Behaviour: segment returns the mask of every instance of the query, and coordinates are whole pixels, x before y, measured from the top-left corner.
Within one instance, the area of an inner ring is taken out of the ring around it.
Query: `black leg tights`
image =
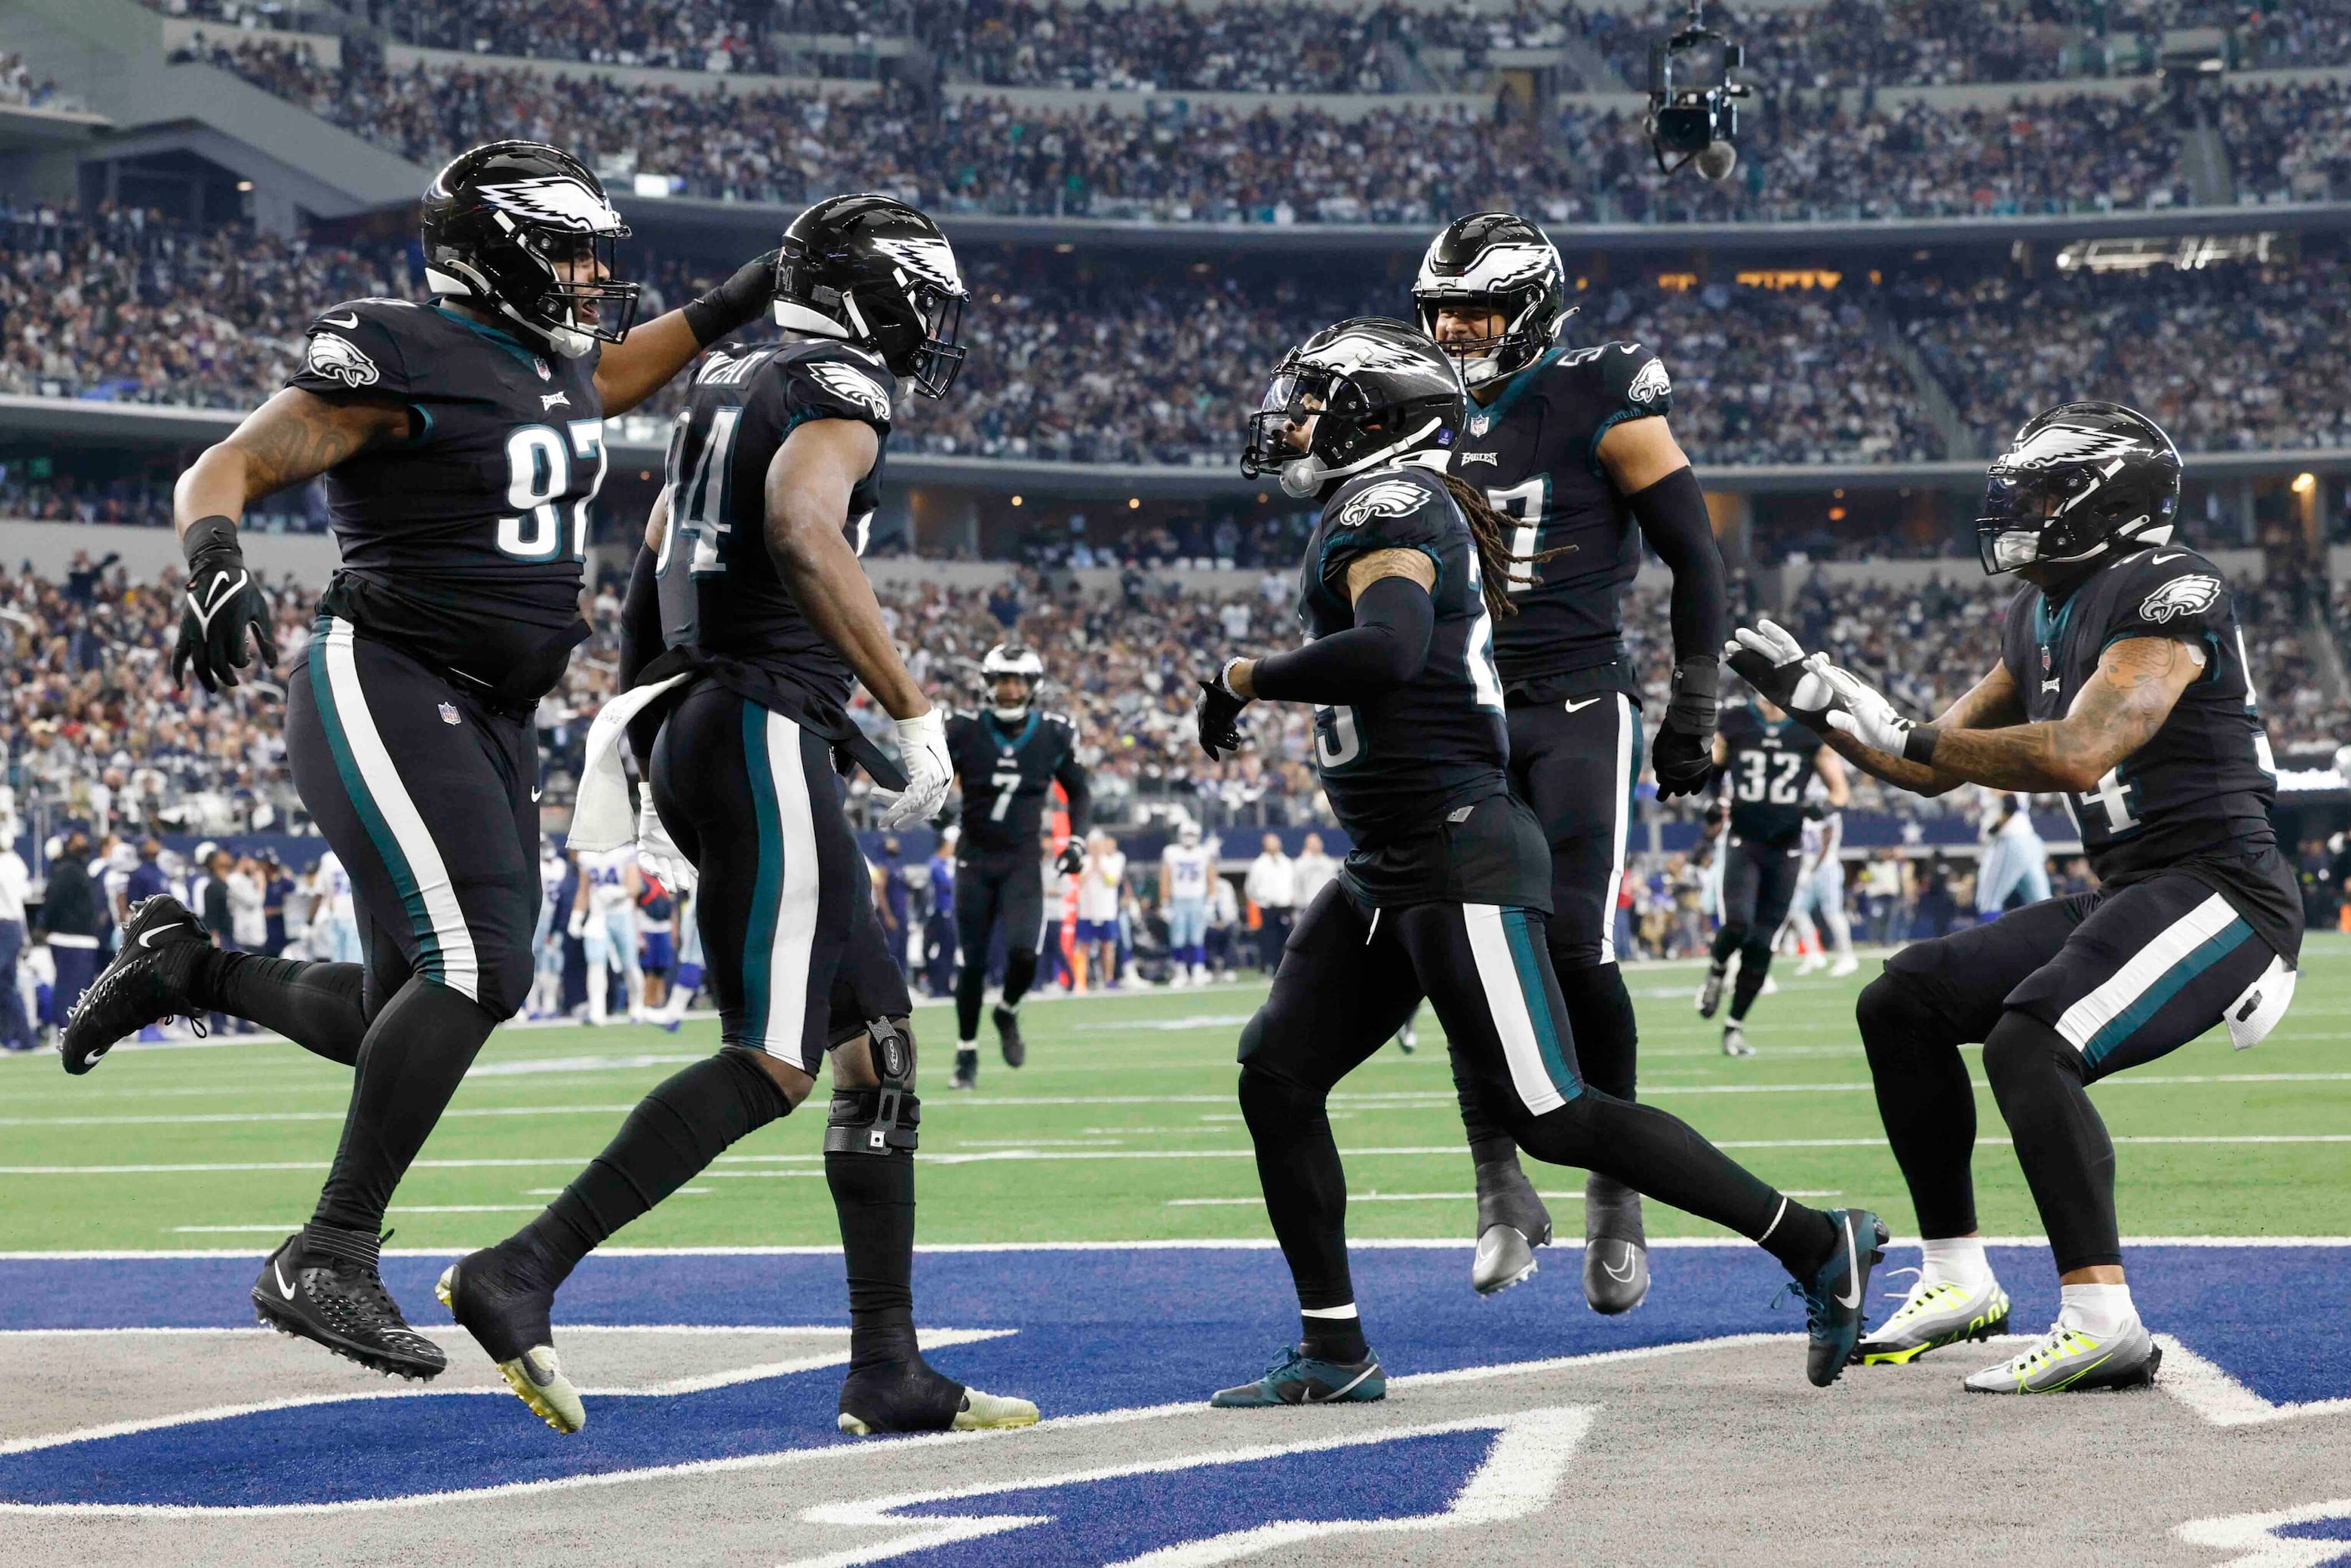
[[[485,1007],[424,977],[413,977],[396,992],[371,1023],[359,1051],[352,1095],[341,1143],[314,1216],[313,1224],[374,1234],[379,1229],[392,1192],[421,1149],[491,1031],[502,1019]]]
[[[1940,1239],[1970,1235],[1978,1228],[1970,1162],[1977,1132],[1976,1105],[1957,1030],[1945,1010],[1934,1005],[1917,985],[1890,969],[1866,987],[1857,1002],[1856,1016],[1871,1069],[1881,1118],[1909,1191],[1923,1239]]]
[[[193,999],[205,1009],[254,1022],[282,1035],[315,1054],[347,1066],[357,1064],[370,1022],[364,1004],[365,967],[358,964],[298,961],[214,949],[200,955],[192,985]]]
[[[2115,1191],[2116,1157],[2112,1141],[2086,1092],[2081,1053],[2047,1024],[2011,1009],[1993,1028],[1984,1046],[1984,1068],[2048,1234],[2059,1273],[2121,1262]]]

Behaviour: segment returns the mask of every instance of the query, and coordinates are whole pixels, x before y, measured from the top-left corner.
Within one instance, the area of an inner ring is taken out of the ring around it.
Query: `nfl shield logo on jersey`
[[[1474,416],[1470,423],[1470,432],[1473,436],[1481,437],[1486,434],[1490,425],[1490,417],[1483,413]]]
[[[460,716],[454,704],[444,701],[438,705],[438,713],[443,722],[447,725],[454,726],[460,724]]]

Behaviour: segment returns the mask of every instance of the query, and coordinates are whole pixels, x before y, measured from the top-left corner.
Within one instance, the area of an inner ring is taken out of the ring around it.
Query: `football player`
[[[2057,406],[2028,422],[1991,467],[1977,538],[1985,570],[2023,580],[2008,610],[1998,663],[1934,723],[1912,722],[1866,684],[1767,624],[1737,633],[1739,673],[1773,691],[1844,757],[1887,783],[1932,796],[1970,782],[2016,793],[2064,792],[2100,886],[1900,951],[1862,995],[1856,1010],[1886,1128],[1910,1189],[1925,1243],[1923,1273],[1898,1312],[1859,1346],[1863,1362],[1905,1363],[1938,1346],[2004,1333],[2011,1309],[1979,1239],[1970,1173],[1976,1109],[1960,1044],[1982,1042],[1982,1065],[2051,1241],[2063,1294],[2058,1320],[2018,1355],[1965,1378],[1970,1391],[2033,1393],[2139,1385],[2153,1380],[2161,1355],[2133,1305],[2122,1262],[2114,1196],[2116,1153],[2085,1086],[2158,1059],[2222,1023],[2240,1050],[2255,1044],[2281,1020],[2294,994],[2304,915],[2270,822],[2275,772],[2227,587],[2210,560],[2172,541],[2181,461],[2163,431],[2140,413],[2108,402]]]
[[[1802,836],[1812,809],[1805,802],[1806,789],[1816,778],[1825,789],[1827,808],[1840,811],[1849,801],[1848,783],[1841,762],[1813,730],[1797,723],[1766,698],[1726,710],[1713,747],[1729,808],[1723,862],[1719,922],[1696,1004],[1701,1018],[1712,1019],[1719,1009],[1729,958],[1737,953],[1740,965],[1721,1040],[1721,1051],[1731,1057],[1754,1054],[1743,1033],[1743,1022],[1768,977],[1775,938],[1790,910],[1804,870]]]
[[[635,833],[641,852],[693,863],[707,971],[722,1021],[722,1049],[651,1091],[607,1146],[541,1214],[506,1242],[463,1258],[441,1277],[440,1294],[529,1406],[560,1432],[580,1429],[585,1408],[556,1356],[549,1322],[556,1291],[587,1253],[704,1170],[733,1143],[801,1104],[829,1053],[833,1075],[823,1158],[845,1252],[852,1321],[851,1367],[837,1402],[840,1428],[856,1434],[1015,1427],[1037,1420],[1035,1406],[965,1388],[927,1366],[914,1332],[911,1290],[918,1105],[909,994],[882,934],[833,760],[837,747],[904,791],[885,800],[884,829],[926,820],[943,804],[951,777],[942,719],[900,659],[859,559],[874,506],[900,377],[934,398],[953,382],[964,351],[955,341],[965,290],[950,246],[927,215],[891,197],[865,193],[820,201],[789,225],[777,266],[776,318],[795,340],[709,358],[695,374],[627,596],[622,696],[598,718],[573,832],[603,810],[592,798],[607,778],[627,820],[618,732],[639,750],[653,808]],[[865,740],[844,709],[855,680],[894,718],[903,773]]]
[[[1798,975],[1813,973],[1831,963],[1826,949],[1834,953],[1832,978],[1857,973],[1858,962],[1853,952],[1851,924],[1844,906],[1845,873],[1842,855],[1843,812],[1829,804],[1826,788],[1817,777],[1806,786],[1805,821],[1801,840],[1802,861],[1796,895],[1789,911],[1789,925],[1802,942],[1809,940],[1811,950],[1798,967]]]
[[[1552,849],[1552,955],[1588,1082],[1621,1099],[1635,1094],[1635,1017],[1618,964],[1614,933],[1635,783],[1643,762],[1640,677],[1624,643],[1620,601],[1638,571],[1644,541],[1670,569],[1674,688],[1648,758],[1662,799],[1700,792],[1710,780],[1719,680],[1719,629],[1727,633],[1724,571],[1700,486],[1666,422],[1672,392],[1665,366],[1641,344],[1615,341],[1572,350],[1557,343],[1570,309],[1559,255],[1541,229],[1510,213],[1487,212],[1456,220],[1428,247],[1413,290],[1419,321],[1461,368],[1471,402],[1449,468],[1510,521],[1513,570],[1504,588],[1518,613],[1498,622],[1494,652],[1509,709],[1510,784],[1534,810]],[[1470,1077],[1456,1079],[1476,1170],[1479,1227],[1472,1284],[1488,1294],[1530,1276],[1552,1224],[1497,1116],[1480,1106]],[[1588,1302],[1601,1312],[1625,1312],[1644,1300],[1649,1281],[1638,1196],[1597,1172],[1586,1179],[1584,1283]]]
[[[978,1026],[994,934],[1000,926],[1006,938],[1006,971],[1000,998],[991,1013],[1005,1064],[1017,1069],[1027,1060],[1018,1010],[1035,977],[1045,917],[1043,878],[1038,848],[1050,788],[1058,782],[1068,796],[1071,837],[1054,862],[1065,873],[1081,870],[1091,814],[1089,774],[1078,760],[1075,725],[1067,716],[1040,710],[1035,702],[1045,668],[1034,650],[1017,643],[996,645],[984,657],[981,673],[989,695],[986,711],[955,713],[946,723],[947,747],[962,793],[956,915],[964,966],[956,988],[958,1042],[951,1089],[976,1088]]]
[[[173,672],[214,689],[276,661],[268,605],[243,559],[237,519],[253,501],[323,474],[342,564],[324,594],[317,631],[287,681],[287,748],[298,793],[350,877],[360,913],[363,961],[300,963],[212,948],[185,908],[167,897],[147,900],[109,975],[68,1033],[67,1070],[85,1073],[112,1043],[158,1016],[216,1010],[272,1028],[317,1053],[357,1068],[346,1130],[312,1220],[269,1255],[252,1292],[261,1320],[385,1374],[429,1379],[446,1364],[440,1348],[408,1327],[377,1274],[379,1232],[389,1198],[491,1030],[528,999],[539,895],[538,758],[531,713],[590,631],[579,613],[590,514],[607,466],[602,421],[646,400],[708,344],[755,319],[771,297],[772,264],[758,260],[684,308],[636,325],[637,286],[613,277],[614,246],[628,232],[594,173],[567,152],[532,141],[498,141],[460,154],[423,197],[423,253],[432,300],[354,299],[319,315],[290,382],[181,476],[174,513],[190,569]]]
[[[1250,431],[1243,473],[1278,473],[1285,493],[1322,506],[1301,570],[1298,611],[1309,641],[1294,653],[1229,659],[1200,685],[1198,735],[1212,758],[1239,745],[1238,716],[1255,700],[1312,703],[1315,765],[1326,796],[1354,844],[1336,880],[1300,916],[1265,1002],[1241,1034],[1239,1097],[1270,1218],[1299,1291],[1303,1335],[1259,1380],[1217,1394],[1219,1406],[1363,1401],[1383,1397],[1385,1381],[1358,1319],[1344,1240],[1345,1183],[1326,1110],[1330,1089],[1380,1049],[1426,996],[1465,1073],[1518,1145],[1543,1160],[1597,1170],[1758,1240],[1794,1274],[1812,1324],[1807,1376],[1823,1386],[1838,1377],[1860,1333],[1862,1291],[1886,1231],[1867,1210],[1813,1211],[1774,1191],[1666,1113],[1598,1092],[1581,1078],[1574,1033],[1548,955],[1552,877],[1542,827],[1510,789],[1507,705],[1493,657],[1494,619],[1509,617],[1510,523],[1442,464],[1464,413],[1460,381],[1448,358],[1408,323],[1357,318],[1323,329],[1285,358]]]

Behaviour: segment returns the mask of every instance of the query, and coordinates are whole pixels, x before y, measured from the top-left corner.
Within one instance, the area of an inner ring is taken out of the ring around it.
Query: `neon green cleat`
[[[2009,1362],[1983,1369],[1964,1378],[1963,1386],[1970,1392],[2039,1394],[2151,1387],[2161,1362],[2162,1351],[2136,1316],[2122,1330],[2099,1338],[2061,1322]]]
[[[1922,1281],[1912,1288],[1900,1308],[1881,1326],[1863,1338],[1855,1355],[1859,1364],[1902,1364],[1915,1360],[1929,1351],[1950,1344],[1986,1340],[2007,1332],[2011,1311],[2010,1296],[1994,1281],[1975,1293],[1949,1281],[1930,1285]]]

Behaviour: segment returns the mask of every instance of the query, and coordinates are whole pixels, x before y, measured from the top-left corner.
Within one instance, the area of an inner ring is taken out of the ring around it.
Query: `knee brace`
[[[911,1156],[918,1145],[919,1100],[911,1089],[915,1056],[910,1019],[873,1019],[864,1026],[878,1087],[838,1091],[831,1099],[824,1143],[825,1152]]]

